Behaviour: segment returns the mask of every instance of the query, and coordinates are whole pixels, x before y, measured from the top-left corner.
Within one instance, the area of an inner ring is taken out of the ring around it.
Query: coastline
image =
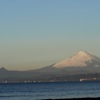
[[[100,97],[85,97],[83,98],[65,98],[61,99],[63,98],[55,99],[41,99],[44,100],[100,100]]]

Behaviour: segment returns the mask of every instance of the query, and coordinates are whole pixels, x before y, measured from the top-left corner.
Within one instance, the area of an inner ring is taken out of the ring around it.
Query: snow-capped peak
[[[86,51],[80,51],[73,56],[77,56],[78,58],[78,56],[87,58],[88,59],[94,59],[94,56],[89,53]]]
[[[79,51],[78,54],[83,55],[91,55],[86,51]]]
[[[52,66],[56,68],[70,67],[84,67],[88,66],[88,65],[93,63],[94,65],[94,62],[100,63],[100,59],[92,55],[86,51],[80,51],[74,55],[73,56],[66,59],[57,63],[54,65]]]

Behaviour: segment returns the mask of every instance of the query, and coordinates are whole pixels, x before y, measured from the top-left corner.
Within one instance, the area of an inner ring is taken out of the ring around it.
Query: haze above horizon
[[[100,57],[100,49],[99,45],[100,41],[100,15],[99,10],[100,12],[100,5],[99,7],[100,1],[98,0],[67,0],[15,0],[17,1],[11,0],[4,0],[0,1],[0,67],[4,67],[8,69],[21,70],[33,69],[43,67],[54,63],[62,59],[64,59],[81,50],[85,50]]]

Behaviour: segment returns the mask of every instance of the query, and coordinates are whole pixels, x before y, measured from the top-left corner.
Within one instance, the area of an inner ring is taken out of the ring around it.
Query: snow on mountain
[[[100,59],[97,57],[93,55],[92,55],[86,51],[80,51],[74,55],[73,56],[68,58],[53,65],[53,67],[58,68],[71,67],[86,67],[90,65],[94,65],[96,67],[100,66]]]

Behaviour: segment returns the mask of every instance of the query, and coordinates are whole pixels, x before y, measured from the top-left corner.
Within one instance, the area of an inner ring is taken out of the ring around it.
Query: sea
[[[46,82],[30,83],[7,83],[5,84],[1,83],[0,86],[0,100],[34,100],[51,99],[59,99],[72,98],[76,98],[93,97],[100,97],[100,81],[94,81],[96,82],[91,81],[93,82]]]

